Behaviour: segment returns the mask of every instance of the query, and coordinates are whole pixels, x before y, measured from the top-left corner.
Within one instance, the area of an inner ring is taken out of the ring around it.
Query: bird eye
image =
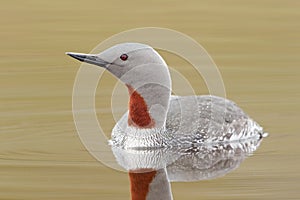
[[[126,61],[128,59],[128,55],[126,54],[122,54],[120,57],[121,60]]]

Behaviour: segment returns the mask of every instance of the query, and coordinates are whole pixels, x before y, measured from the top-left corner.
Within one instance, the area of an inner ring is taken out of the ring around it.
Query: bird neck
[[[129,103],[128,126],[132,126],[141,129],[161,128],[165,126],[166,116],[168,108],[170,96],[170,89],[159,85],[146,85],[135,90],[131,85],[127,85],[130,97]]]

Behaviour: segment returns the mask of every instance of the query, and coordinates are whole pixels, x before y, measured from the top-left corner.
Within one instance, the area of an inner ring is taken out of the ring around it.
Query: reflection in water
[[[250,139],[242,141],[227,143],[222,143],[211,145],[200,145],[187,148],[170,148],[135,150],[137,149],[123,149],[112,145],[112,149],[118,164],[129,172],[132,199],[172,199],[172,195],[171,191],[170,182],[177,182],[182,181],[186,182],[213,179],[223,176],[237,168],[247,156],[251,155],[258,147],[260,145],[261,139]]]

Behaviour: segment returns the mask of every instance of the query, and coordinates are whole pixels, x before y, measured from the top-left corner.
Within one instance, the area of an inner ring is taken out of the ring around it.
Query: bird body
[[[111,144],[126,148],[130,148],[167,147],[186,147],[194,145],[209,144],[224,142],[228,142],[239,141],[249,139],[253,139],[262,137],[263,129],[233,102],[229,100],[219,97],[207,95],[200,96],[171,96],[169,108],[167,114],[166,123],[164,127],[160,128],[140,129],[135,127],[129,126],[127,122],[128,116],[128,112],[123,115],[113,129],[112,133]]]

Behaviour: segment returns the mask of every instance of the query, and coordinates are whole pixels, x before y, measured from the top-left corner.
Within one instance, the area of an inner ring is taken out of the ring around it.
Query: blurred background
[[[172,183],[174,199],[300,199],[300,156],[298,123],[300,118],[300,81],[300,42],[300,2],[295,0],[263,0],[189,1],[166,0],[162,1],[96,1],[68,0],[54,1],[34,0],[20,1],[1,1],[0,14],[0,98],[0,199],[130,199],[128,175],[106,167],[91,157],[79,140],[72,117],[72,89],[76,74],[80,64],[65,55],[65,51],[89,52],[98,44],[112,35],[129,29],[149,26],[170,28],[189,35],[202,45],[212,57],[222,74],[228,98],[234,101],[266,129],[270,136],[264,140],[256,153],[245,161],[238,170],[220,179],[191,183]],[[97,113],[102,126],[108,135],[115,123],[111,111],[111,92],[117,80],[106,72],[97,89]],[[197,94],[207,94],[207,89],[201,77],[194,76],[194,72],[187,62],[169,53],[161,52],[167,62],[186,77],[191,83]],[[185,90],[178,85],[174,85],[179,94]]]

